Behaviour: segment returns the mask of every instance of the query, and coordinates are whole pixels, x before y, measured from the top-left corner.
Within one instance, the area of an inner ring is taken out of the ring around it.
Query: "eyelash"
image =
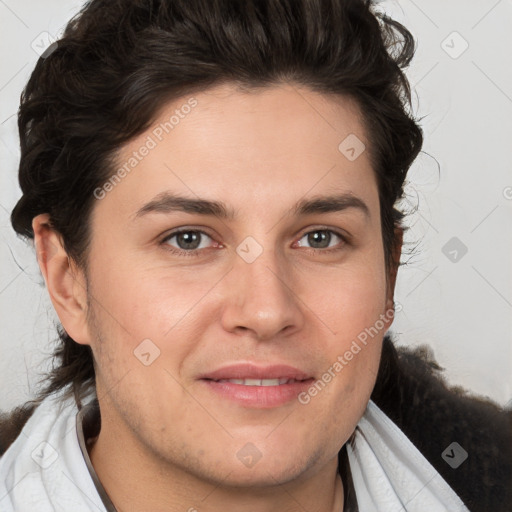
[[[209,234],[204,231],[196,229],[190,229],[181,229],[174,231],[169,234],[161,241],[161,245],[166,246],[165,249],[178,256],[193,257],[201,256],[201,252],[206,249],[198,249],[184,250],[169,246],[167,242],[173,238],[181,234],[190,232],[195,233],[199,233],[213,239]],[[328,232],[337,236],[342,240],[341,246],[327,249],[323,249],[305,248],[310,252],[314,253],[331,254],[340,251],[349,243],[346,236],[334,230],[326,228],[317,228],[303,233],[299,240],[309,234],[317,232]]]

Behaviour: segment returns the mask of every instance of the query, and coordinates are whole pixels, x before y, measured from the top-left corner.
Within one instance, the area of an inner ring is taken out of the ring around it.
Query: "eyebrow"
[[[207,216],[211,216],[226,220],[234,220],[236,216],[236,211],[220,201],[207,200],[200,198],[194,199],[176,195],[168,192],[163,192],[139,209],[135,214],[135,218],[141,217],[150,213],[171,213],[176,211]],[[363,200],[351,194],[346,193],[337,195],[321,196],[299,200],[287,213],[297,216],[302,216],[321,213],[341,212],[351,208],[360,211],[366,218],[370,218],[370,210]]]

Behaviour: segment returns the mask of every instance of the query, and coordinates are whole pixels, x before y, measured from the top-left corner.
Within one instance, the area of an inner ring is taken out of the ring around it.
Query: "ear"
[[[51,300],[62,325],[69,336],[79,344],[89,344],[90,337],[87,322],[87,292],[85,276],[68,255],[63,245],[62,238],[52,227],[50,218],[48,214],[42,214],[34,217],[32,224],[36,253],[40,269],[44,278]]]
[[[394,309],[394,294],[397,276],[400,260],[403,242],[403,228],[397,227],[394,231],[394,237],[391,255],[390,267],[388,271],[387,299],[386,310]]]

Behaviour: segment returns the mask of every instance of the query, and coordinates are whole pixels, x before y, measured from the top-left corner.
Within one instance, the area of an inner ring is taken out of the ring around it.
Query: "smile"
[[[222,379],[215,381],[220,383],[225,382],[247,386],[277,386],[287,384],[294,382],[302,382],[295,379],[284,378],[274,379],[261,379],[248,378],[244,379]]]

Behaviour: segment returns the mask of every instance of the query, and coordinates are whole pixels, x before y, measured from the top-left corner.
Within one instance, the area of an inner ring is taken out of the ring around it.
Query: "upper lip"
[[[230,379],[274,379],[285,378],[299,380],[306,380],[312,378],[312,376],[303,371],[291,366],[281,364],[264,366],[260,366],[250,363],[239,363],[222,367],[206,374],[200,376],[200,379],[209,379],[213,380]]]

